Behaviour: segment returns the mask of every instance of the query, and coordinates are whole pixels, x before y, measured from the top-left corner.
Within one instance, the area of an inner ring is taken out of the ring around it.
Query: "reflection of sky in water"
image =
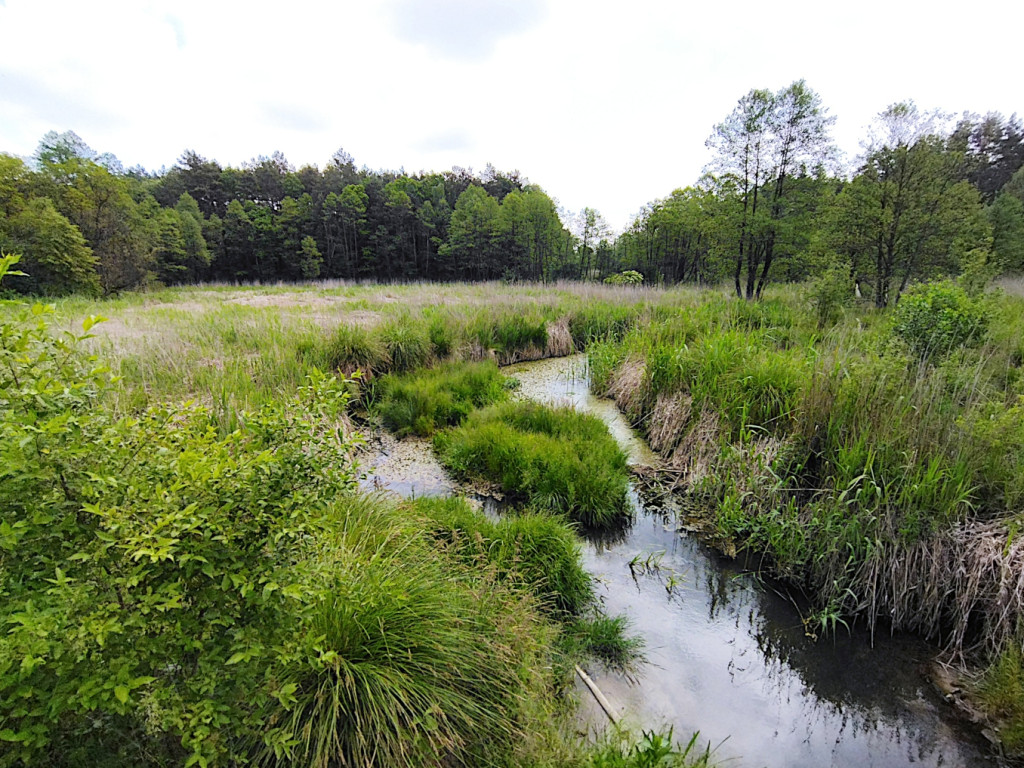
[[[876,637],[874,649],[863,632],[839,630],[838,635],[815,642],[806,637],[799,613],[791,603],[690,538],[679,536],[660,516],[641,510],[624,535],[589,544],[584,551],[586,567],[603,582],[599,592],[609,614],[626,613],[646,642],[649,662],[635,683],[595,670],[595,680],[634,726],[673,725],[678,736],[700,730],[702,743],[720,744],[715,757],[737,766],[858,766],[989,766],[978,740],[960,731],[952,713],[919,672],[934,651],[912,637]],[[625,445],[634,461],[649,462],[649,449],[634,436],[613,403],[589,395],[581,357],[543,361],[514,367],[525,397],[570,402],[603,418],[617,437],[628,436],[633,443]],[[633,557],[663,552],[657,571],[632,574],[628,564]]]
[[[715,757],[722,764],[739,768],[853,766],[857,768],[911,766],[990,766],[979,740],[959,730],[952,712],[919,672],[934,651],[912,637],[876,637],[873,649],[865,633],[840,631],[816,643],[806,637],[799,613],[793,604],[691,538],[681,536],[658,515],[643,510],[635,494],[630,496],[638,514],[633,524],[588,543],[584,550],[585,565],[600,581],[599,595],[609,613],[630,616],[634,631],[645,638],[649,661],[634,683],[596,669],[591,674],[632,726],[647,728],[672,724],[679,739],[700,730],[700,744],[719,745]],[[634,433],[612,402],[589,395],[583,355],[516,365],[504,370],[520,379],[522,397],[568,403],[603,418],[635,463],[651,463],[656,457]],[[449,494],[452,487],[437,462],[417,448],[411,458],[401,448],[376,463],[380,483],[403,495]],[[628,564],[638,554],[642,560],[652,553],[663,553],[657,570],[633,575]]]

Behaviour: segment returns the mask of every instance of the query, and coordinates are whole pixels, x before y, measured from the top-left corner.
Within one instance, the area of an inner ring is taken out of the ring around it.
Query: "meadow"
[[[1007,748],[1019,750],[1024,550],[1018,528],[1024,485],[1024,299],[942,282],[910,292],[895,310],[879,310],[837,296],[821,279],[817,284],[771,288],[761,302],[736,301],[726,291],[586,284],[308,285],[174,288],[101,301],[73,296],[56,301],[51,326],[75,330],[91,314],[104,316],[78,344],[98,359],[68,372],[59,346],[24,363],[40,380],[94,383],[43,387],[43,401],[6,426],[10,435],[37,435],[43,412],[51,414],[53,451],[35,456],[10,499],[56,498],[87,557],[71,558],[41,520],[34,530],[0,532],[40,548],[7,595],[24,609],[53,579],[46,617],[21,618],[3,650],[1,697],[20,719],[0,722],[26,750],[80,737],[89,712],[101,711],[109,733],[165,733],[171,764],[185,751],[213,764],[242,756],[269,764],[332,764],[328,754],[367,764],[626,765],[665,742],[653,734],[637,745],[572,746],[543,723],[562,709],[569,659],[590,653],[619,664],[639,652],[613,618],[595,615],[569,518],[589,524],[597,519],[542,478],[577,474],[577,457],[559,452],[591,427],[510,404],[497,365],[586,351],[594,392],[611,397],[661,457],[660,480],[705,517],[710,540],[724,551],[763,555],[766,572],[806,594],[813,607],[807,630],[821,635],[860,620],[874,629],[918,631],[971,673],[975,697],[1002,726]],[[352,494],[354,433],[380,424],[399,433],[434,434],[439,453],[459,474],[504,470],[496,479],[529,505],[527,514],[494,524],[457,501],[397,505]],[[170,601],[144,615],[201,610],[181,602],[180,590],[203,583],[211,590],[201,616],[223,615],[232,638],[213,651],[190,648],[196,672],[167,675],[159,660],[186,642],[188,622],[152,619],[144,649],[82,638],[71,651],[52,639],[59,611],[97,628],[117,614],[65,611],[106,595],[114,607],[141,584]],[[93,681],[100,704],[56,718],[44,705],[93,652],[124,678]],[[233,544],[237,562],[217,567],[241,580],[215,583],[202,561],[212,558],[207,528]],[[144,498],[165,499],[168,535],[147,540]],[[415,663],[403,669],[381,662],[392,639],[365,632],[370,625],[394,627],[396,642]],[[219,690],[211,681],[227,666],[259,696]],[[601,510],[615,510],[620,479],[587,491]],[[152,469],[120,486],[117,466],[139,454]],[[374,746],[359,723],[386,723],[399,738]],[[12,683],[14,660],[28,653],[45,660]],[[260,556],[270,546],[291,566],[287,579]],[[204,714],[227,707],[217,741]],[[613,476],[622,456],[593,452]],[[458,667],[480,685],[467,691],[450,670]],[[276,640],[253,640],[270,623],[281,628]],[[120,748],[122,764],[155,764]],[[298,462],[305,474],[290,477],[278,461]],[[498,648],[501,663],[486,665],[482,648]],[[83,741],[80,754],[95,760],[97,744]],[[6,401],[27,387],[8,381]],[[330,465],[336,477],[313,482]],[[206,489],[193,503],[186,487]],[[20,309],[4,307],[8,325]],[[190,462],[174,457],[187,444]],[[235,591],[251,602],[235,608]],[[41,336],[25,344],[47,349]]]

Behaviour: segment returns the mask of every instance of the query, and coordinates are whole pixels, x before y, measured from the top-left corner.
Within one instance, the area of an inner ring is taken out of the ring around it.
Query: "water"
[[[701,745],[711,742],[717,762],[730,766],[815,767],[992,766],[982,740],[965,730],[922,673],[935,649],[911,636],[875,637],[874,646],[863,631],[838,629],[835,636],[816,641],[807,636],[798,607],[736,561],[721,558],[657,513],[647,509],[634,493],[635,522],[618,535],[586,543],[584,565],[599,579],[599,595],[608,613],[629,615],[633,631],[644,638],[649,662],[632,681],[597,668],[589,671],[628,725],[643,728],[672,726],[679,737],[699,730]],[[521,396],[571,404],[604,419],[634,464],[650,463],[656,459],[611,402],[590,395],[583,358],[579,356],[521,364],[505,370],[521,380]]]

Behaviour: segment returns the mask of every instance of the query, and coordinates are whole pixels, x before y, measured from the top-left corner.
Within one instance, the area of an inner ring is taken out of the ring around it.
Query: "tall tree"
[[[498,202],[479,185],[470,185],[458,198],[451,218],[448,241],[441,247],[442,276],[447,278],[458,277],[474,279],[487,279],[501,276],[496,267],[494,243],[499,207]]]
[[[921,112],[911,101],[892,105],[879,114],[861,170],[837,198],[830,228],[835,249],[852,260],[856,277],[873,282],[875,306],[884,307],[896,300],[911,280],[943,273],[956,273],[964,256],[972,250],[986,246],[990,233],[976,190],[963,180],[963,153],[950,148],[941,132],[937,114]]]
[[[707,143],[717,153],[712,167],[736,179],[737,200],[736,225],[738,233],[733,277],[736,294],[749,300],[760,297],[769,277],[783,231],[780,223],[796,213],[792,191],[792,177],[816,173],[833,155],[835,150],[829,132],[834,119],[829,117],[818,95],[801,79],[777,92],[755,89],[740,99],[737,106],[725,121],[717,126]],[[741,281],[745,269],[745,287]]]
[[[23,257],[19,269],[26,274],[12,280],[11,285],[17,289],[28,293],[61,294],[74,292],[97,293],[100,288],[97,261],[78,228],[57,211],[49,198],[38,197],[29,201],[25,207],[7,220],[0,219],[0,245],[4,251],[18,253]]]

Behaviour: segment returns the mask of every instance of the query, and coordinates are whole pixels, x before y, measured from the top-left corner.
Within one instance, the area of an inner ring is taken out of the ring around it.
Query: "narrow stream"
[[[616,540],[589,541],[583,550],[586,568],[600,580],[599,594],[608,613],[629,615],[633,631],[645,639],[648,662],[634,681],[599,669],[588,670],[627,723],[637,728],[673,727],[677,738],[699,731],[701,744],[711,743],[717,763],[745,768],[937,766],[993,766],[982,740],[962,727],[922,673],[935,650],[912,636],[876,637],[873,647],[865,632],[840,628],[834,636],[816,642],[807,636],[796,606],[738,563],[719,556],[631,495],[636,511],[634,523]],[[514,365],[504,371],[520,380],[522,397],[568,404],[601,417],[634,463],[649,463],[654,457],[611,402],[590,395],[583,355]],[[450,487],[439,465],[437,477],[420,479],[420,493],[443,492]],[[385,478],[377,484],[408,492],[404,481]]]

